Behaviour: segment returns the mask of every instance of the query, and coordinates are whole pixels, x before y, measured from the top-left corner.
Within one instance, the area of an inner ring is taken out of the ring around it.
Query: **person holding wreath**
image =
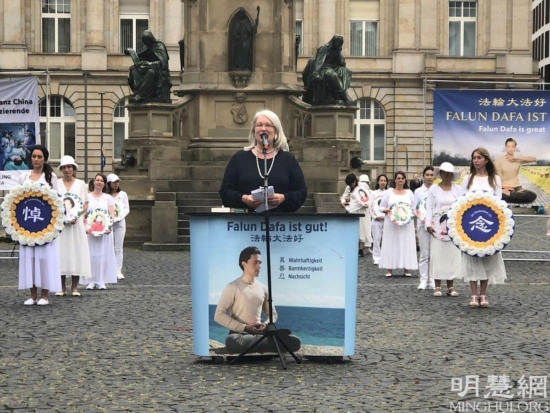
[[[380,205],[381,210],[386,214],[383,227],[384,236],[382,242],[381,255],[379,267],[386,269],[386,277],[393,276],[393,269],[404,268],[404,275],[408,277],[412,276],[410,269],[418,269],[414,223],[413,219],[402,225],[398,225],[392,221],[392,211],[391,209],[394,204],[403,203],[402,209],[408,208],[408,213],[412,214],[412,210],[414,201],[414,194],[408,188],[405,172],[399,171],[394,175],[395,188],[391,188],[386,191]]]
[[[71,275],[71,290],[73,296],[81,296],[77,289],[80,277],[84,280],[91,277],[91,267],[88,243],[84,226],[83,218],[87,210],[87,186],[85,182],[75,177],[75,172],[79,168],[72,156],[67,155],[62,157],[59,167],[63,174],[63,178],[58,191],[62,197],[67,194],[73,194],[79,197],[83,204],[81,217],[75,217],[70,221],[65,223],[65,227],[59,237],[59,249],[61,281],[62,290],[54,294],[57,296],[66,296],[66,277]],[[66,200],[74,202],[72,199],[67,197]]]
[[[438,222],[445,219],[446,215],[440,211],[447,211],[451,206],[462,194],[462,188],[452,182],[460,178],[461,173],[455,169],[451,163],[447,162],[443,162],[440,167],[436,168],[435,177],[441,178],[441,182],[437,185],[433,185],[427,192],[426,203],[426,233],[431,235],[429,251],[430,255],[429,262],[429,273],[430,279],[435,280],[435,287],[433,295],[437,297],[442,296],[441,287],[441,281],[446,279],[447,285],[447,295],[454,297],[459,295],[453,288],[454,279],[460,278],[461,274],[461,252],[448,237],[444,237],[441,233],[437,236],[437,226],[432,217],[436,216]]]
[[[48,296],[50,291],[56,292],[61,291],[60,268],[58,248],[58,242],[55,238],[53,241],[43,245],[32,246],[20,245],[19,256],[19,289],[30,289],[31,297],[23,303],[25,305],[48,305],[49,301]],[[50,186],[54,190],[58,191],[58,180],[52,168],[47,162],[49,155],[47,148],[41,145],[36,145],[31,148],[31,158],[33,169],[23,173],[20,177],[20,183],[22,184],[26,181],[31,181]],[[38,287],[41,287],[41,296],[38,300]]]
[[[119,280],[125,278],[122,272],[123,260],[123,248],[126,229],[126,222],[124,216],[123,218],[115,222],[113,226],[114,242],[114,248],[116,261],[117,277]],[[128,196],[126,192],[121,190],[120,185],[120,178],[115,174],[109,174],[107,177],[107,192],[112,196],[115,201],[115,208],[118,203],[119,205],[119,210],[123,213],[129,213],[130,210]]]
[[[104,291],[107,283],[117,283],[116,270],[116,263],[114,249],[113,235],[111,229],[106,229],[104,234],[99,236],[95,236],[91,234],[91,230],[87,230],[88,236],[88,240],[91,263],[92,276],[86,288],[90,290],[97,288]],[[93,181],[94,189],[87,195],[88,207],[89,212],[99,209],[106,210],[114,221],[114,198],[107,193],[106,184],[107,178],[101,173],[97,173]]]
[[[489,303],[486,297],[486,292],[488,284],[503,284],[506,278],[506,271],[501,253],[497,252],[496,254],[490,256],[480,257],[475,257],[465,254],[462,255],[462,272],[464,280],[470,283],[471,295],[470,306],[475,308],[478,307],[488,307]],[[500,198],[502,195],[502,186],[500,177],[497,175],[496,168],[486,148],[478,147],[471,154],[470,174],[464,177],[462,183],[462,187],[465,192],[469,192],[477,190],[487,191]],[[480,285],[479,296],[478,295],[478,280]]]
[[[263,203],[263,199],[255,199],[250,192],[264,186],[264,174],[268,174],[269,186],[273,186],[274,194],[268,197],[268,204],[271,212],[295,212],[304,204],[307,194],[307,189],[302,170],[295,157],[289,151],[289,147],[278,116],[273,112],[267,109],[262,109],[256,113],[252,121],[249,136],[249,145],[232,156],[226,168],[219,192],[223,205],[232,208],[246,208],[251,213]],[[267,134],[268,146],[265,157],[267,161],[267,171],[265,170],[262,137]]]

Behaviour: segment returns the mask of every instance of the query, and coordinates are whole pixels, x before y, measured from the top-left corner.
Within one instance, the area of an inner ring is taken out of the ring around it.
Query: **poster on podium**
[[[316,356],[346,356],[354,354],[357,281],[357,242],[359,235],[358,214],[317,214],[313,215],[272,214],[270,221],[271,276],[273,303],[277,317],[275,324],[278,329],[290,330],[293,336],[298,337],[301,345],[296,354]],[[262,263],[259,275],[256,280],[267,287],[267,260],[264,216],[259,214],[197,214],[191,217],[191,262],[194,342],[194,354],[201,356],[214,356],[234,354],[225,347],[229,329],[215,321],[215,316],[222,294],[229,284],[241,277],[243,271],[239,266],[239,256],[242,250],[250,246],[260,249]],[[262,311],[261,322],[268,323],[266,315]]]

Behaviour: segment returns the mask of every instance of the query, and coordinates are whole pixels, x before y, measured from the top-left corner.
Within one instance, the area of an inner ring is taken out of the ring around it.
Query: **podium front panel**
[[[358,218],[362,215],[348,214],[272,214],[270,218],[271,279],[272,283],[273,304],[278,314],[277,327],[289,329],[301,340],[300,354],[322,356],[348,356],[354,354],[355,336],[359,229]],[[190,218],[192,297],[194,353],[200,356],[212,356],[224,354],[225,340],[229,330],[214,321],[214,315],[221,293],[228,284],[242,275],[242,270],[239,266],[239,254],[245,247],[254,246],[261,250],[262,266],[258,281],[267,286],[267,258],[264,215],[251,214],[194,214]],[[262,322],[267,322],[266,316],[262,313]]]

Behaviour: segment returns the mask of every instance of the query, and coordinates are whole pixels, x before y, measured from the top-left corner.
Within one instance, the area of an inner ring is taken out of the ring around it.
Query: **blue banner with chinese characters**
[[[322,356],[344,356],[354,354],[355,334],[355,317],[358,261],[357,255],[358,223],[359,214],[306,215],[283,214],[271,216],[270,223],[271,278],[274,305],[278,316],[276,323],[278,328],[290,329],[302,342],[300,354]],[[239,278],[244,272],[239,266],[239,254],[245,247],[252,246],[259,248],[262,261],[258,281],[267,286],[267,260],[264,215],[240,213],[190,216],[194,351],[196,355],[211,356],[227,354],[224,345],[229,330],[215,321],[214,316],[221,296],[230,283]],[[267,318],[262,313],[262,322]]]
[[[434,90],[433,117],[434,136],[433,141],[433,164],[437,166],[444,162],[450,162],[462,169],[464,175],[468,173],[472,151],[478,147],[483,147],[488,150],[502,180],[503,193],[510,196],[509,203],[526,203],[530,205],[544,205],[550,194],[550,91],[517,90]]]

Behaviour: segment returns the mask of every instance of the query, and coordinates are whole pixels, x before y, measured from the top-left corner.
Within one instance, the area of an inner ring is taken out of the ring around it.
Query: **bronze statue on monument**
[[[350,85],[352,72],[346,66],[345,59],[342,54],[342,46],[344,41],[342,35],[334,35],[332,39],[327,43],[319,47],[315,57],[310,59],[302,73],[304,85],[306,92],[303,96],[303,101],[313,105],[353,105],[353,103],[347,94],[347,90]]]
[[[132,49],[126,49],[125,54],[131,56],[134,63],[134,65],[129,68],[128,83],[134,95],[130,100],[132,103],[153,102],[171,102],[170,96],[171,82],[168,63],[169,57],[167,50],[164,44],[156,39],[150,30],[145,30],[142,35],[142,40],[146,48],[139,53]]]

